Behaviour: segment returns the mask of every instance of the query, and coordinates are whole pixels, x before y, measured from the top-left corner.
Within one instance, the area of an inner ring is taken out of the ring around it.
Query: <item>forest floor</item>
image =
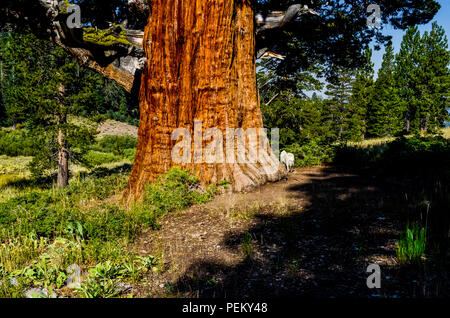
[[[254,192],[242,194],[231,193],[218,196],[212,202],[168,215],[162,219],[160,230],[146,230],[130,248],[142,255],[164,255],[163,272],[149,274],[147,286],[136,286],[133,293],[135,297],[287,297],[301,296],[324,297],[424,297],[449,295],[449,287],[446,283],[448,268],[437,268],[427,262],[418,266],[401,266],[396,259],[396,242],[405,227],[405,216],[397,207],[405,203],[405,193],[401,193],[395,183],[369,175],[354,173],[345,168],[317,167],[298,169],[290,174],[287,180],[267,185]],[[379,263],[382,273],[382,289],[369,289],[366,284],[368,264]]]

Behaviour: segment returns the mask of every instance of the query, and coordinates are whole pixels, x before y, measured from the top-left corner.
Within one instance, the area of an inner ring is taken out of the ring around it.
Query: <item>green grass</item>
[[[245,235],[241,246],[245,257],[248,258],[249,258],[252,256],[253,250],[252,238],[251,234],[247,232]]]
[[[160,256],[143,258],[130,251],[129,246],[144,228],[158,229],[158,220],[167,213],[184,209],[192,205],[209,201],[217,191],[218,186],[212,186],[204,190],[199,187],[197,178],[187,172],[177,168],[172,169],[155,183],[148,186],[142,203],[136,204],[128,210],[110,198],[120,195],[128,182],[129,164],[124,167],[98,168],[90,172],[82,171],[72,178],[68,187],[64,189],[45,186],[38,183],[22,187],[20,192],[16,192],[9,198],[0,201],[0,281],[4,281],[0,289],[0,297],[21,297],[23,289],[30,286],[40,286],[50,290],[57,290],[63,286],[68,274],[67,268],[74,263],[89,270],[89,276],[83,282],[79,289],[73,292],[76,297],[114,297],[121,296],[116,287],[122,282],[143,280],[145,272],[159,270]],[[8,283],[11,278],[17,279],[19,285],[15,286]],[[16,184],[6,187],[9,189],[20,186]],[[30,183],[32,179],[23,179]]]
[[[18,156],[16,157],[11,157],[4,155],[0,155],[0,176],[3,175],[28,175],[29,171],[28,172],[27,166],[31,160],[33,158],[31,157]]]
[[[450,127],[448,127],[443,130],[443,134],[444,138],[449,139],[450,139]]]

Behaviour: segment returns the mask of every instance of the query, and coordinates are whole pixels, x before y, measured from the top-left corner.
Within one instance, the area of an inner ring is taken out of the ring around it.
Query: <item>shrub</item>
[[[132,149],[125,149],[123,152],[123,157],[128,160],[130,161],[134,161],[136,154],[136,150],[138,149],[134,148]]]
[[[215,191],[211,188],[207,191],[201,191],[198,179],[187,171],[184,171],[179,168],[172,168],[156,182],[147,186],[145,191],[144,202],[154,207],[163,214],[171,211],[183,209],[197,203],[203,203],[211,199]]]
[[[126,149],[137,149],[137,138],[133,136],[125,136],[107,135],[100,139],[95,146],[92,147],[92,149],[100,152],[111,153],[118,156],[123,156]]]
[[[35,145],[35,141],[32,136],[29,135],[27,130],[23,129],[18,130],[0,130],[0,155],[5,155],[13,157],[20,156],[32,156],[36,154]]]
[[[332,146],[322,145],[315,141],[312,140],[307,143],[300,145],[296,143],[289,146],[285,148],[286,151],[294,154],[295,158],[295,165],[300,167],[315,166],[330,162],[334,156],[334,150]]]
[[[97,166],[108,163],[119,162],[123,159],[121,157],[112,153],[108,153],[90,150],[87,153],[84,157],[86,161],[89,166]]]
[[[334,163],[350,165],[354,167],[368,167],[377,169],[386,174],[416,176],[427,174],[439,170],[439,175],[448,174],[450,167],[450,141],[442,137],[431,137],[421,138],[419,137],[407,138],[401,137],[390,143],[362,148],[354,146],[338,146]]]

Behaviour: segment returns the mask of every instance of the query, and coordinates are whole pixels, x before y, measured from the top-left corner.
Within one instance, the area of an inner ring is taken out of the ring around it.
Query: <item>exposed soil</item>
[[[138,133],[138,127],[125,123],[119,122],[112,120],[107,120],[101,124],[98,129],[99,131],[98,137],[101,138],[107,135],[114,135],[123,136],[128,135],[132,136],[137,137]]]
[[[356,174],[339,168],[318,167],[295,170],[286,180],[267,185],[254,192],[241,194],[233,193],[223,194],[207,204],[193,207],[188,210],[168,215],[161,222],[161,228],[156,231],[146,231],[132,246],[141,255],[159,255],[163,252],[164,268],[160,273],[150,274],[147,286],[135,287],[135,297],[287,297],[302,296],[325,297],[416,297],[445,296],[450,294],[447,282],[448,267],[433,265],[429,262],[419,266],[405,267],[398,264],[396,256],[396,241],[407,220],[399,205],[404,206],[408,196],[394,183],[371,175]],[[366,269],[370,263],[380,264],[382,273],[382,289],[369,289],[366,284],[367,276]]]

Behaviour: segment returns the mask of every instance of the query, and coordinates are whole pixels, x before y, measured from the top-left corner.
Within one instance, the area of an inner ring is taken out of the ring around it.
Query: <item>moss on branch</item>
[[[68,9],[71,4],[69,1],[70,0],[63,0],[61,5],[61,2],[58,8],[60,14],[68,14]]]
[[[83,41],[91,43],[98,45],[105,46],[111,46],[119,44],[130,46],[133,44],[129,41],[128,41],[126,32],[123,27],[117,24],[113,26],[115,30],[109,29],[101,30],[91,27],[83,28]],[[117,32],[118,28],[122,31]]]

